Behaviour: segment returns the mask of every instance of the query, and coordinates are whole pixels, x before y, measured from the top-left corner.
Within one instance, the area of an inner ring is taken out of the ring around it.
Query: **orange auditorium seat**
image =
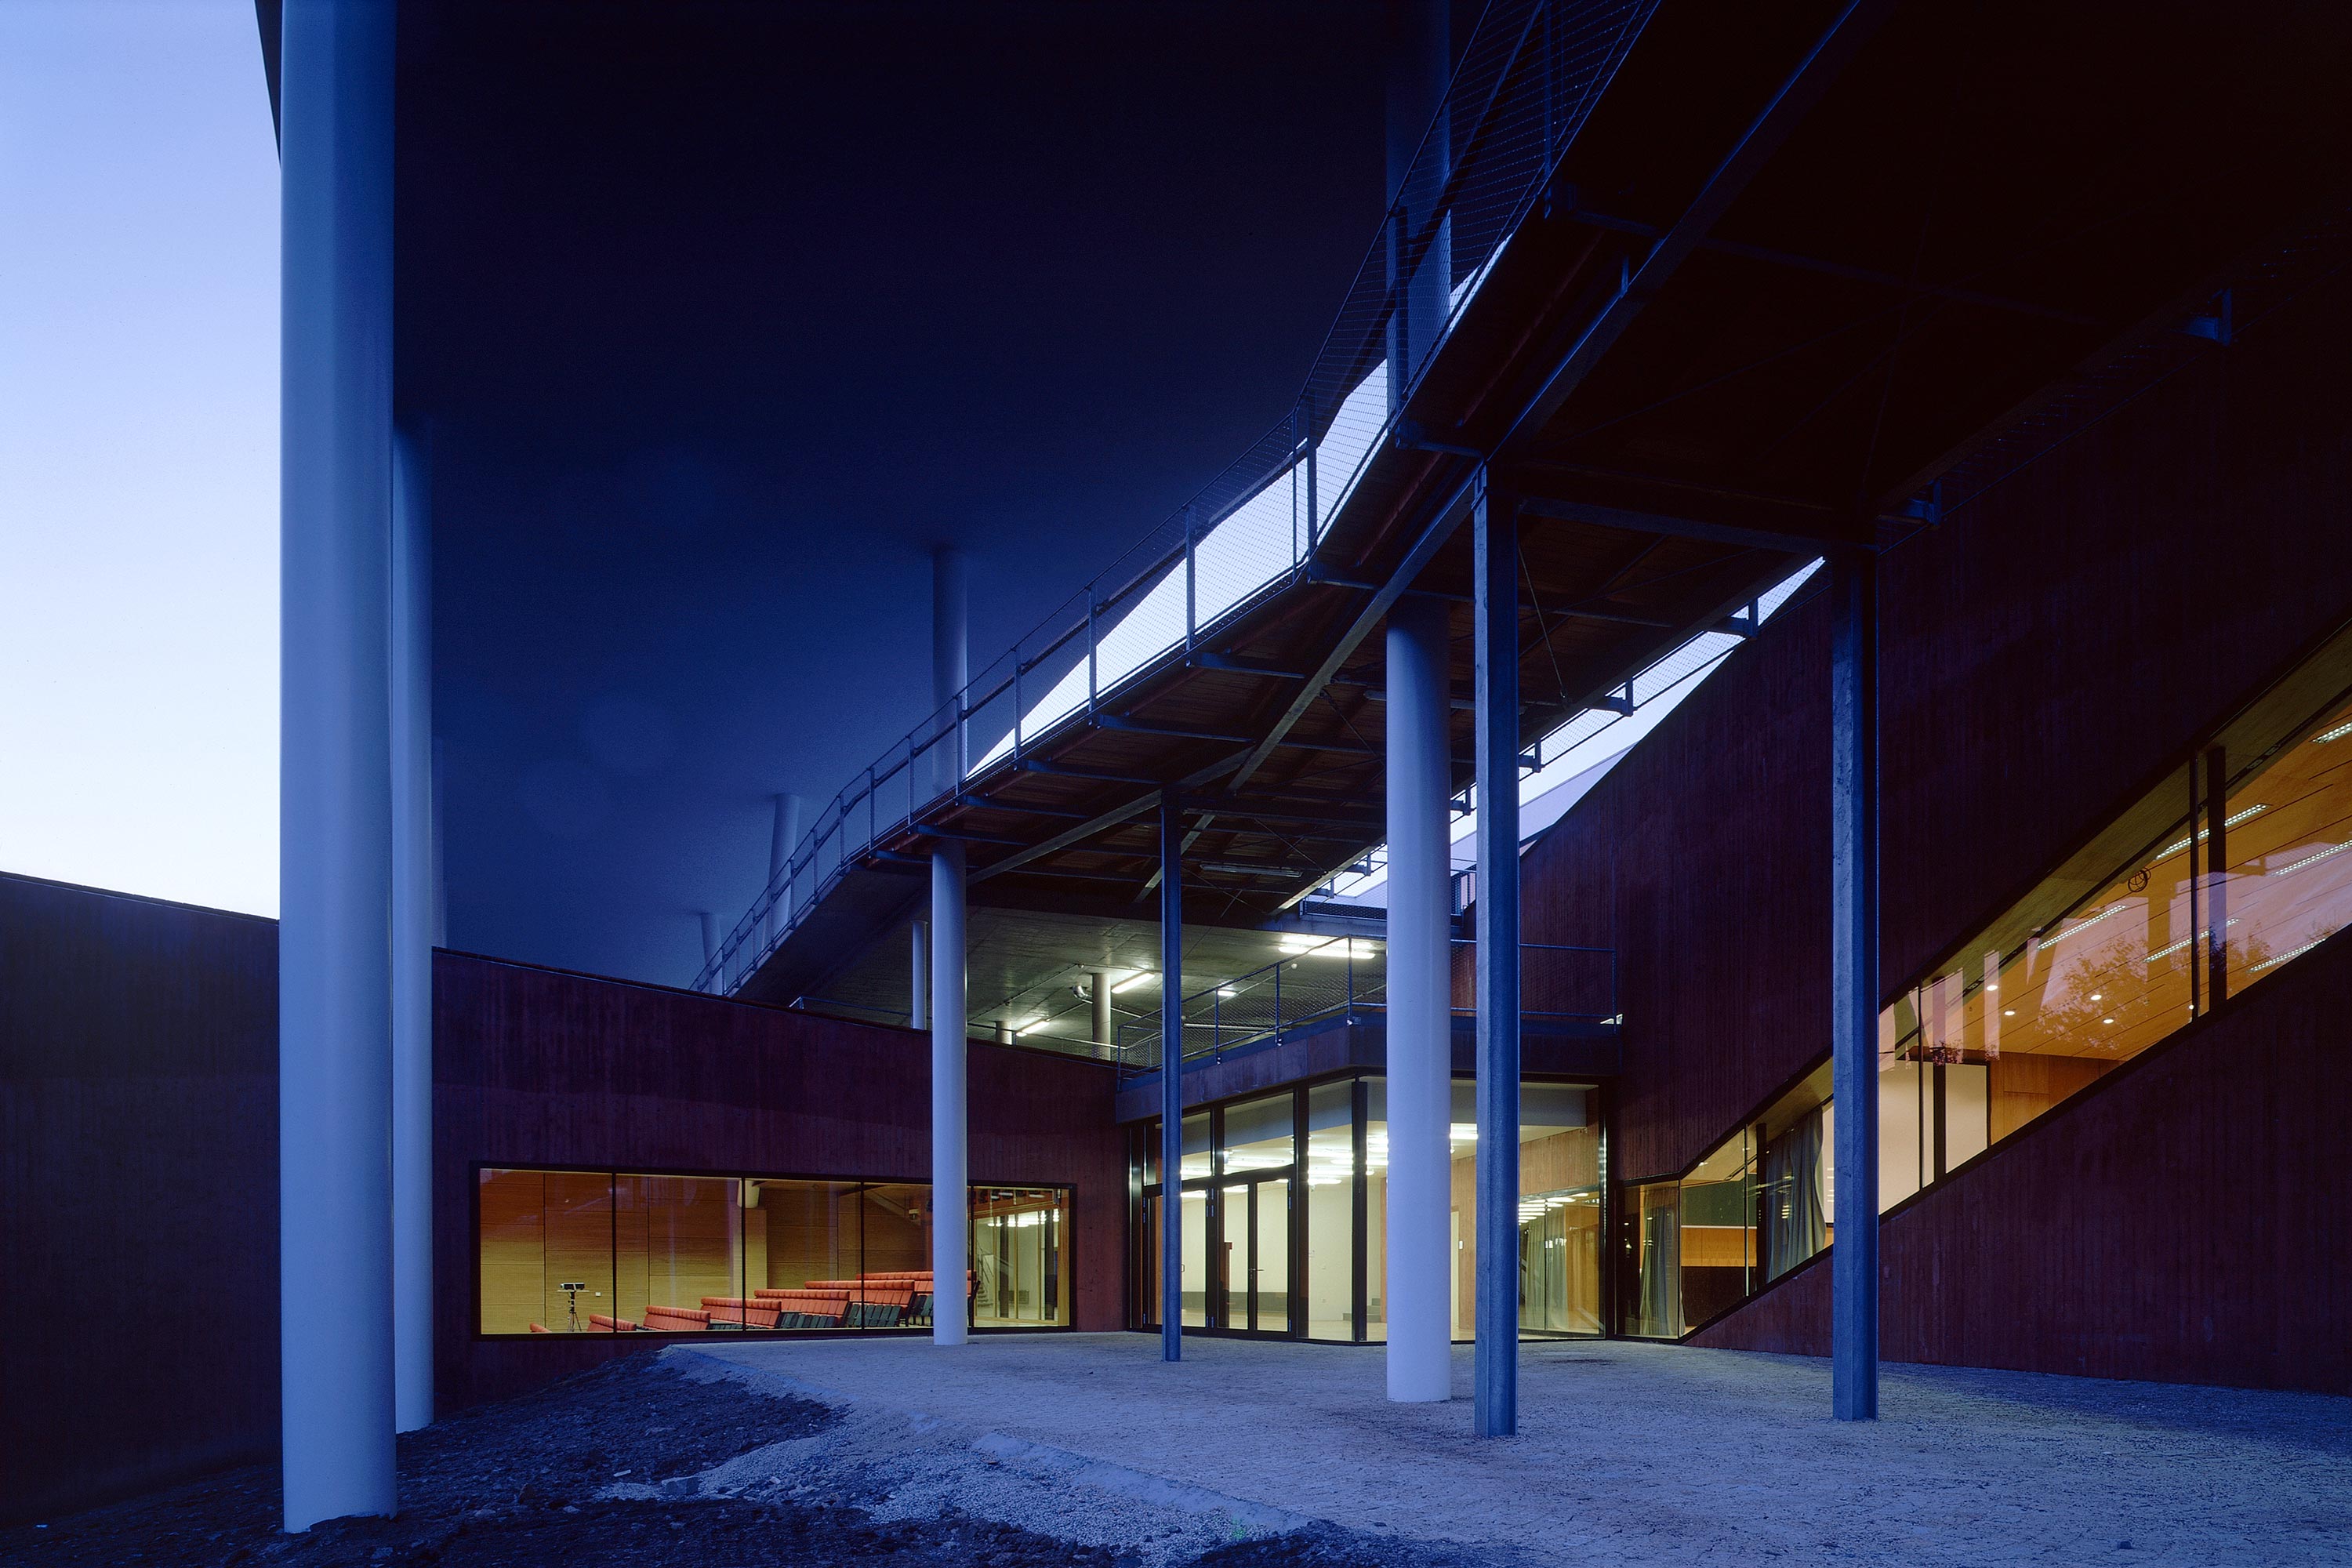
[[[591,1331],[603,1332],[622,1332],[637,1331],[640,1326],[635,1322],[603,1314],[590,1314]]]
[[[683,1332],[706,1331],[711,1317],[706,1310],[649,1305],[646,1310],[643,1327],[646,1332]]]
[[[751,1328],[765,1329],[775,1327],[779,1310],[771,1303],[758,1300],[703,1297],[700,1300],[712,1324],[733,1323]]]

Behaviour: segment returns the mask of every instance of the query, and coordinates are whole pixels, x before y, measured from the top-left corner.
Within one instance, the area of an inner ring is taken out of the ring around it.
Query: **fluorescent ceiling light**
[[[1112,994],[1116,995],[1140,985],[1157,981],[1160,977],[1156,972],[1140,972],[1127,979],[1117,983],[1111,987]]]

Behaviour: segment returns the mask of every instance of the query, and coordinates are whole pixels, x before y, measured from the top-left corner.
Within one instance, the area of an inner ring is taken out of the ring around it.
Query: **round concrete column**
[[[1408,597],[1391,612],[1386,644],[1386,792],[1389,843],[1386,1059],[1388,1137],[1386,1306],[1388,1394],[1394,1401],[1442,1401],[1450,1397],[1452,1260],[1449,1248],[1451,1184],[1449,1129],[1451,1115],[1449,643],[1446,609],[1441,601]]]
[[[962,844],[947,844],[932,856],[931,1089],[933,1335],[936,1345],[961,1345],[967,1338],[965,1277],[969,1268],[966,1064],[965,858]]]
[[[395,1511],[393,1247],[392,1242],[392,819],[391,671],[393,6],[388,0],[289,0],[281,31],[281,730],[279,984],[279,1211],[284,1525],[293,1531],[333,1517]]]

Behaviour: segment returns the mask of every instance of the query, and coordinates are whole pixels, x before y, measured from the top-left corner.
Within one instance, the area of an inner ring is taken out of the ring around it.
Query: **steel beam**
[[[1519,809],[1519,731],[1516,512],[1482,483],[1473,507],[1478,809],[1476,833],[1476,1243],[1474,1432],[1484,1437],[1515,1434],[1517,1384],[1518,1294],[1517,1232],[1520,1049]]]
[[[1876,617],[1874,558],[1864,552],[1841,552],[1832,558],[1831,730],[1832,899],[1832,1092],[1834,1129],[1832,1359],[1833,1415],[1840,1420],[1876,1419],[1879,1331],[1877,1016],[1878,1007]]]

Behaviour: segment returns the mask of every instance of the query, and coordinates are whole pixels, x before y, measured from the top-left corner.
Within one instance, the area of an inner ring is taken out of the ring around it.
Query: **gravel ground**
[[[1827,1364],[1814,1360],[1616,1342],[1528,1344],[1521,1353],[1520,1434],[1487,1442],[1469,1435],[1468,1353],[1458,1352],[1453,1403],[1388,1405],[1380,1351],[1200,1338],[1171,1366],[1141,1335],[991,1337],[950,1352],[916,1342],[767,1342],[672,1353],[733,1364],[844,1413],[845,1422],[922,1421],[990,1447],[1058,1455],[1069,1496],[1150,1477],[1283,1519],[1324,1521],[1389,1562],[1449,1548],[1514,1563],[1898,1563],[1964,1568],[1998,1564],[2352,1564],[2352,1399],[1916,1366],[1885,1368],[1878,1423],[1830,1421]],[[986,1490],[950,1486],[960,1506],[1055,1530],[1051,1514],[1000,1514]]]
[[[402,1513],[395,1519],[333,1521],[298,1537],[281,1533],[276,1467],[236,1469],[169,1492],[43,1524],[0,1529],[0,1563],[109,1568],[121,1564],[265,1564],[308,1568],[394,1563],[467,1568],[1096,1568],[1180,1563],[1209,1568],[1382,1568],[1391,1563],[1482,1568],[1467,1557],[1359,1539],[1330,1526],[1269,1533],[1299,1521],[1244,1507],[1239,1517],[1190,1494],[1157,1502],[1085,1489],[1074,1507],[1068,1476],[1025,1448],[984,1455],[941,1424],[843,1409],[791,1396],[694,1355],[633,1357],[514,1401],[462,1414],[400,1440]],[[992,1506],[987,1517],[964,1506],[966,1498]],[[1047,1531],[1013,1523],[1027,1511]]]

